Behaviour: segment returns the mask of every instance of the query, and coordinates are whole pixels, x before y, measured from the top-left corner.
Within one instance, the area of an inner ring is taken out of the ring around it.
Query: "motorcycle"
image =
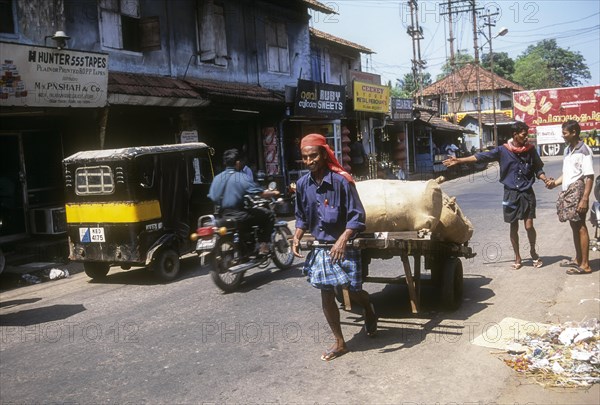
[[[593,251],[600,251],[600,177],[597,177],[595,181],[594,192],[594,196],[596,200],[592,204],[590,211],[590,221],[595,229],[594,238],[590,240],[590,249]]]
[[[191,235],[191,239],[196,241],[196,252],[200,257],[204,257],[211,266],[210,274],[215,284],[224,292],[233,292],[238,288],[243,279],[245,272],[255,267],[263,269],[269,266],[272,261],[280,270],[286,270],[292,266],[294,258],[291,247],[290,241],[292,234],[286,221],[276,221],[271,238],[270,251],[266,254],[259,254],[259,245],[258,238],[259,226],[253,226],[247,230],[241,230],[237,220],[232,218],[222,217],[217,214],[201,216],[198,221],[198,227],[195,233]],[[276,206],[284,200],[269,200],[254,196],[246,196],[246,207],[264,207],[274,212]],[[275,183],[270,183],[269,190],[275,190]]]

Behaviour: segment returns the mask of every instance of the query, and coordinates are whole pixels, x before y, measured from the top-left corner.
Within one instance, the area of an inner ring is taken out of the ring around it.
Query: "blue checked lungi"
[[[331,264],[330,252],[330,248],[314,248],[308,254],[303,267],[303,274],[307,276],[307,281],[316,288],[320,289],[329,290],[335,287],[347,287],[352,291],[362,291],[362,279],[360,250],[353,248],[347,247],[345,251],[345,256],[343,260],[335,264]]]

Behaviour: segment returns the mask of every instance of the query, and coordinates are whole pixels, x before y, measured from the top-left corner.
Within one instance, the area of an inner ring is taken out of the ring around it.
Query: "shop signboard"
[[[525,122],[534,133],[536,127],[561,124],[568,120],[576,120],[580,124],[582,131],[589,131],[595,129],[600,129],[600,85],[593,86],[547,89],[523,91],[513,93],[514,116],[516,120]]]
[[[389,112],[390,92],[390,87],[356,81],[354,81],[354,111],[362,111],[387,114]]]
[[[562,125],[545,125],[543,126],[539,126],[535,128],[537,144],[541,145],[550,144],[562,143],[565,141],[562,137]]]
[[[396,98],[392,98],[391,106],[392,114],[392,119],[399,121],[411,121],[413,118],[413,99]]]
[[[343,117],[345,114],[346,91],[344,86],[335,85],[299,79],[296,91],[294,114],[297,116],[334,119]]]
[[[75,107],[96,108],[105,106],[107,101],[108,71],[108,55],[103,53],[95,53],[28,45],[0,42],[0,106]]]

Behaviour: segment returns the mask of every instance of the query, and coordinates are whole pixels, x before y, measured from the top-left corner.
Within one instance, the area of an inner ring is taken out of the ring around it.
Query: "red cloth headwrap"
[[[343,169],[327,142],[325,136],[318,134],[309,134],[302,138],[300,147],[301,149],[306,146],[319,146],[324,148],[327,153],[328,157],[327,164],[330,170],[340,174],[345,178],[351,183],[354,183],[354,180],[350,174]]]

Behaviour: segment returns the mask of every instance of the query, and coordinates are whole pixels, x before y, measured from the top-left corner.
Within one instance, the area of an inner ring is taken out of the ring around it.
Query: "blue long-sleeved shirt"
[[[480,152],[474,155],[478,162],[485,162],[498,161],[500,166],[500,177],[499,181],[507,188],[513,190],[524,191],[530,189],[537,178],[544,173],[543,168],[544,165],[540,157],[535,148],[532,148],[525,152],[517,154],[512,152],[505,146],[501,145],[487,152]]]
[[[210,187],[208,196],[215,204],[220,205],[222,209],[243,209],[243,196],[247,194],[250,195],[262,193],[264,190],[259,186],[248,178],[246,174],[235,170],[233,167],[228,167],[221,173],[215,177]],[[222,196],[222,202],[220,200]]]
[[[321,186],[317,184],[309,173],[300,178],[297,183],[295,216],[296,220],[296,227],[309,232],[318,240],[322,242],[335,242],[346,229],[353,229],[359,232],[365,229],[365,211],[355,186],[347,181],[343,176],[331,171],[324,176]]]

